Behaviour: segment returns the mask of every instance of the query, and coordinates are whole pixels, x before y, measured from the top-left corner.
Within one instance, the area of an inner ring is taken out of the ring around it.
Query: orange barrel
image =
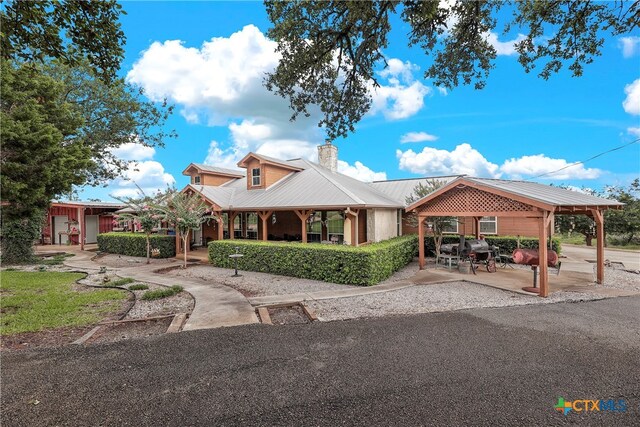
[[[533,265],[539,265],[539,257],[537,249],[515,249],[512,254],[512,258],[516,264]],[[553,267],[557,265],[559,257],[557,253],[552,250],[547,250],[547,262],[548,266]]]

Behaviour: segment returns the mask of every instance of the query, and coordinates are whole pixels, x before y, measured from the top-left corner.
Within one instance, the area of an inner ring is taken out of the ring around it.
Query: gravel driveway
[[[241,277],[230,277],[234,271],[230,269],[217,268],[209,265],[191,265],[186,269],[177,268],[165,271],[164,274],[180,277],[187,277],[196,278],[231,287],[239,291],[248,297],[279,295],[285,295],[318,291],[339,290],[363,287],[331,283],[314,280],[275,275],[264,273],[245,271],[240,271]],[[381,283],[382,284],[398,281],[411,277],[419,270],[417,261],[409,264]]]
[[[601,296],[588,293],[568,292],[555,292],[547,298],[525,295],[498,289],[475,283],[462,281],[428,285],[420,285],[389,292],[344,298],[308,301],[307,303],[313,308],[321,321],[344,320],[348,319],[448,311],[484,307],[499,307],[564,302],[584,301],[602,299]]]

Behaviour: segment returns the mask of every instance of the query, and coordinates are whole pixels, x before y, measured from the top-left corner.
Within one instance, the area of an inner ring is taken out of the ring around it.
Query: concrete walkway
[[[154,271],[167,265],[160,266],[151,264],[149,265],[107,269],[120,277],[130,277],[136,280],[167,286],[179,284],[195,298],[195,307],[183,328],[185,330],[205,329],[249,324],[259,322],[253,307],[241,293],[229,287],[191,278],[181,278],[155,273]],[[65,266],[83,271],[94,272],[105,266],[91,260],[95,253],[86,251],[72,250],[67,252],[73,252],[75,256],[64,261]]]

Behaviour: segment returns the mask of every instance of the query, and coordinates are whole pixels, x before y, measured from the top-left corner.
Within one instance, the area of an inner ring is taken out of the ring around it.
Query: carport
[[[597,232],[597,283],[601,284],[604,280],[604,211],[608,209],[622,209],[623,203],[557,187],[530,182],[463,177],[459,177],[451,182],[405,208],[407,212],[416,212],[418,217],[419,251],[419,261],[420,269],[424,269],[425,261],[424,245],[425,231],[425,220],[430,217],[448,216],[459,217],[472,217],[477,224],[482,217],[491,216],[499,217],[534,218],[538,220],[539,260],[547,260],[547,239],[553,232],[555,215],[586,215],[595,221]],[[540,296],[544,297],[548,296],[548,268],[546,262],[540,262],[539,268]]]

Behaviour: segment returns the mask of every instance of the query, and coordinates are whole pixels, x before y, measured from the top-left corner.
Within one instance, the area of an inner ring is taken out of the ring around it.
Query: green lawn
[[[109,314],[117,311],[121,306],[122,300],[127,298],[127,293],[114,289],[96,289],[90,288],[79,290],[74,289],[76,280],[85,276],[80,273],[46,272],[0,271],[0,310],[2,314],[0,322],[0,335],[6,335],[72,326],[83,326],[98,322]]]
[[[577,245],[581,245],[585,246],[586,244],[585,236],[583,235],[574,233],[570,237],[566,235],[556,235],[561,241],[561,243],[572,244]],[[607,247],[610,248],[616,248],[630,250],[640,250],[640,245],[634,244],[622,245],[618,245],[608,242]],[[593,237],[592,242],[592,246],[596,247],[597,243],[597,239]]]

